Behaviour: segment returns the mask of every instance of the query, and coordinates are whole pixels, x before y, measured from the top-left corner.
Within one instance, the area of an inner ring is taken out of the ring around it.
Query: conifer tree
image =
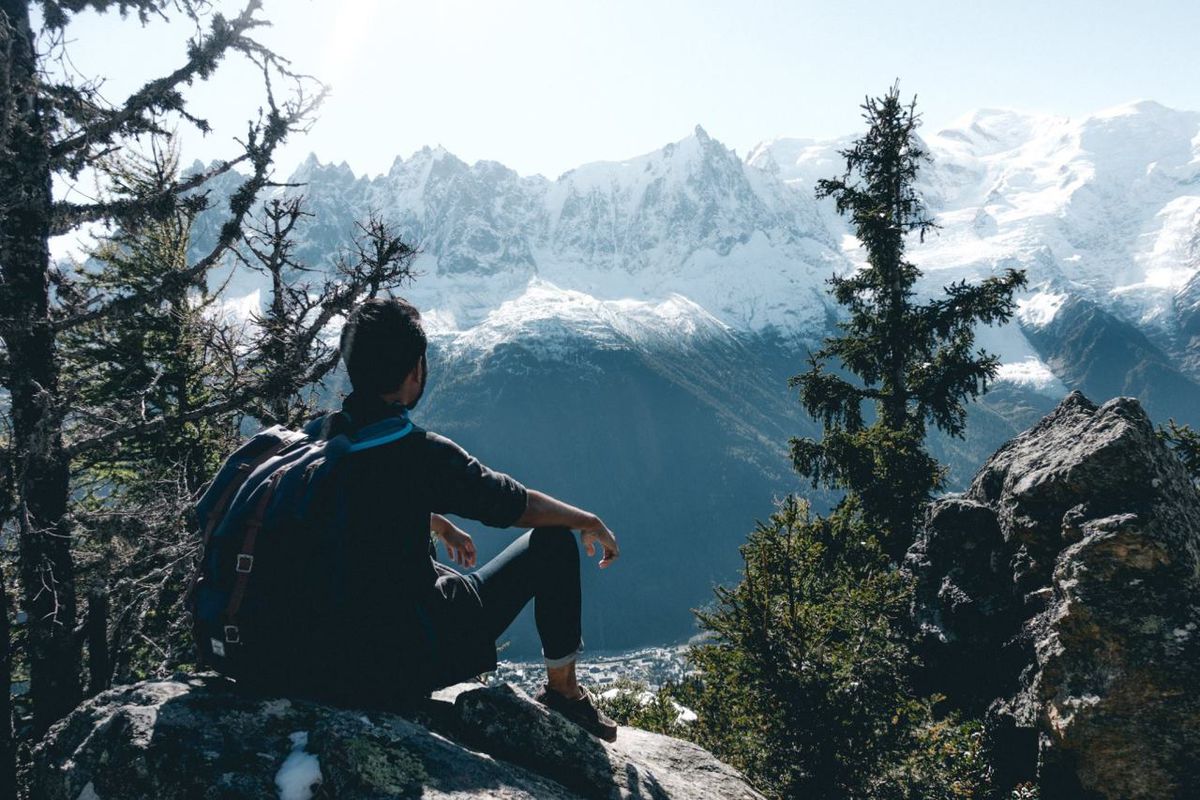
[[[935,229],[916,187],[917,172],[927,157],[916,133],[915,103],[902,104],[895,86],[885,96],[865,101],[868,132],[845,151],[846,173],[818,184],[818,195],[834,198],[838,212],[848,215],[867,256],[863,268],[831,280],[835,299],[848,310],[839,336],[828,339],[810,358],[810,370],[792,379],[806,409],[824,425],[823,439],[791,441],[796,469],[817,483],[846,491],[843,499],[828,517],[811,516],[805,504],[790,496],[740,547],[745,567],[736,586],[718,589],[712,607],[697,612],[699,623],[713,637],[689,651],[703,677],[688,699],[698,714],[696,739],[745,771],[768,796],[892,800],[929,797],[986,797],[987,775],[976,721],[938,714],[935,700],[915,696],[910,674],[916,662],[909,633],[910,585],[896,565],[910,542],[925,502],[941,480],[941,470],[923,446],[928,425],[960,436],[966,421],[965,401],[983,391],[996,369],[996,358],[974,350],[974,326],[1009,319],[1023,275],[1013,270],[975,285],[953,284],[942,296],[921,303],[916,298],[917,267],[905,258],[906,239]]]
[[[203,203],[181,203],[168,215],[132,221],[105,237],[89,254],[90,268],[80,267],[70,289],[91,297],[119,297],[149,293],[166,283],[136,314],[104,316],[64,332],[61,344],[66,373],[63,393],[69,400],[68,424],[71,434],[85,436],[118,420],[125,424],[161,419],[165,424],[142,435],[122,438],[105,448],[93,448],[78,454],[75,467],[97,482],[120,485],[141,501],[161,494],[160,481],[193,494],[208,479],[237,431],[231,411],[191,420],[191,414],[234,390],[233,346],[222,346],[233,334],[221,328],[224,321],[212,310],[217,298],[210,294],[204,277],[188,276],[191,229]],[[130,196],[145,196],[163,192],[179,180],[177,150],[173,139],[154,137],[148,154],[130,153],[98,165],[115,192]]]
[[[0,0],[0,340],[3,344],[0,381],[10,398],[11,436],[7,443],[11,463],[14,509],[10,517],[17,541],[22,610],[27,614],[26,636],[34,737],[75,707],[81,695],[81,640],[77,632],[78,600],[69,514],[71,458],[164,425],[160,421],[129,425],[114,419],[103,433],[67,442],[59,340],[64,332],[102,318],[134,314],[179,283],[189,283],[216,265],[240,234],[242,222],[260,190],[269,183],[273,152],[288,135],[307,126],[322,90],[254,38],[253,32],[267,23],[260,17],[261,0],[249,0],[235,17],[216,13],[205,0]],[[126,224],[148,216],[165,217],[205,182],[240,165],[249,171],[231,197],[215,245],[181,273],[145,292],[113,297],[90,297],[72,293],[69,276],[58,272],[50,260],[49,240],[88,223]],[[55,196],[56,181],[74,182],[90,173],[97,161],[180,123],[209,132],[209,123],[188,111],[187,88],[211,76],[227,54],[245,56],[263,74],[263,102],[231,157],[157,195],[137,197],[101,196],[83,203]],[[74,17],[83,12],[118,13],[141,22],[182,13],[195,23],[196,34],[182,49],[177,69],[151,78],[122,100],[111,102],[101,90],[102,76],[81,76],[55,67],[71,43]]]
[[[165,280],[170,284],[135,314],[105,316],[64,332],[60,345],[65,368],[63,391],[69,409],[65,422],[72,437],[121,424],[162,420],[163,426],[81,453],[72,463],[72,514],[77,524],[74,549],[80,588],[86,596],[84,625],[90,695],[107,688],[113,679],[137,680],[178,664],[189,650],[181,605],[196,546],[188,520],[191,500],[236,441],[238,416],[231,410],[195,418],[193,412],[207,407],[235,388],[236,350],[228,323],[212,312],[215,301],[202,279],[171,281],[167,279],[187,272],[191,225],[204,204],[198,196],[164,216],[133,220],[101,240],[69,289],[91,297],[116,297],[148,293]],[[165,191],[179,180],[177,151],[171,138],[151,137],[148,154],[130,153],[97,164],[115,195],[151,196]]]
[[[848,311],[839,335],[828,339],[810,357],[808,371],[791,379],[806,410],[823,424],[823,439],[793,439],[791,446],[794,467],[815,484],[843,490],[858,499],[865,519],[878,533],[888,555],[897,560],[910,544],[925,502],[942,481],[944,473],[924,445],[928,425],[961,437],[966,421],[966,401],[981,394],[998,369],[998,358],[975,348],[975,326],[1007,322],[1014,310],[1013,292],[1025,284],[1024,273],[1011,269],[973,285],[962,281],[946,287],[943,295],[921,302],[915,296],[920,269],[906,258],[906,241],[915,233],[920,241],[936,227],[916,186],[919,171],[929,157],[916,132],[919,122],[914,100],[905,105],[896,84],[882,98],[868,98],[862,108],[869,130],[841,154],[847,164],[843,176],[818,181],[817,196],[833,198],[838,213],[848,217],[867,258],[864,267],[830,280],[834,299]]]

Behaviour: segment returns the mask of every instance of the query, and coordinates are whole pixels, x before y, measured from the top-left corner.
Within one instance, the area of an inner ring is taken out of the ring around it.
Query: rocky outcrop
[[[1200,494],[1136,401],[1118,398],[1098,407],[1074,392],[1040,423],[1003,446],[976,475],[967,492],[933,503],[923,533],[908,553],[906,565],[916,578],[915,616],[921,635],[927,688],[944,693],[959,706],[988,714],[1000,781],[1037,780],[1045,797],[1176,798],[1200,796]]]
[[[222,678],[202,676],[169,681],[145,682],[108,691],[87,702],[53,728],[35,751],[31,796],[46,800],[166,800],[203,798],[304,800],[308,798],[504,798],[538,800],[577,798],[760,798],[735,771],[690,743],[626,727],[613,744],[603,743],[507,684],[484,687],[464,684],[438,693],[431,702],[409,718],[387,713],[346,710],[295,700],[258,698],[237,692]]]

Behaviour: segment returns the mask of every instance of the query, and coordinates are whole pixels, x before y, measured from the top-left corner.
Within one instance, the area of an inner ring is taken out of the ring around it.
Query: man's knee
[[[530,534],[530,547],[544,554],[549,559],[560,561],[573,561],[578,562],[579,558],[578,546],[574,534],[570,529],[563,527],[540,527],[532,530]]]

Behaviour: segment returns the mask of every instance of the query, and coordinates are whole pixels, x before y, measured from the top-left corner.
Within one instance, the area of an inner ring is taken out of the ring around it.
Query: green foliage
[[[233,413],[189,417],[227,392],[229,354],[217,348],[219,320],[209,313],[212,300],[201,284],[171,278],[188,272],[187,250],[195,208],[184,203],[162,217],[149,216],[104,238],[91,254],[91,265],[69,289],[90,296],[127,296],[169,286],[135,313],[104,316],[64,333],[60,346],[74,412],[68,425],[83,436],[115,425],[160,424],[79,456],[74,463],[72,512],[78,524],[74,550],[80,582],[88,597],[86,626],[100,630],[87,641],[92,692],[105,688],[111,680],[130,681],[168,673],[190,658],[191,647],[182,604],[198,543],[189,521],[191,500],[237,440],[238,420]],[[118,193],[132,196],[162,191],[177,181],[177,156],[169,141],[156,140],[149,156],[106,161],[104,173]]]
[[[907,730],[904,745],[896,760],[879,776],[871,790],[870,796],[895,800],[967,800],[989,796],[987,788],[990,771],[983,744],[984,738],[981,724],[974,720],[963,721],[954,716],[941,719],[935,717],[929,704],[914,701],[911,718],[918,721]]]
[[[699,689],[699,682],[692,679],[681,684],[667,683],[654,692],[644,683],[622,677],[612,684],[599,687],[599,695],[605,695],[615,690],[613,696],[598,698],[598,706],[620,724],[691,741],[694,735],[693,723],[687,721],[682,718],[683,709],[690,709],[683,700],[695,697]]]
[[[907,578],[890,563],[875,529],[866,521],[852,497],[827,519],[812,515],[804,502],[788,496],[766,523],[760,523],[741,548],[744,566],[739,584],[717,590],[715,606],[696,613],[712,639],[691,649],[689,657],[701,676],[683,687],[671,687],[671,697],[699,714],[688,736],[742,770],[765,793],[774,798],[865,798],[871,800],[916,800],[920,798],[988,798],[988,771],[979,722],[940,714],[934,698],[914,698],[911,676],[915,663],[908,615],[912,592]]]
[[[1200,483],[1200,433],[1186,425],[1179,425],[1172,418],[1165,426],[1160,428],[1157,435],[1170,446],[1179,457],[1195,482]]]
[[[93,263],[69,289],[85,296],[127,296],[151,293],[156,287],[167,286],[135,313],[105,316],[66,332],[62,338],[62,354],[76,415],[72,430],[78,433],[141,421],[164,420],[165,424],[88,453],[79,462],[87,491],[108,493],[111,482],[118,482],[137,500],[153,500],[174,484],[192,493],[211,475],[236,435],[236,421],[230,412],[216,417],[184,418],[227,393],[228,355],[215,348],[221,323],[209,312],[214,299],[202,285],[185,279],[189,270],[187,250],[196,207],[184,204],[163,218],[149,217],[102,240],[90,255]],[[104,173],[119,195],[135,196],[162,192],[177,181],[178,157],[170,140],[155,140],[150,156],[133,155],[104,163]]]
[[[823,440],[794,439],[791,446],[795,468],[815,484],[843,490],[859,498],[866,520],[887,534],[881,538],[888,554],[897,559],[911,541],[924,502],[942,482],[943,471],[925,449],[924,440],[929,423],[954,436],[962,436],[966,420],[965,401],[985,391],[998,366],[997,357],[974,349],[976,325],[1007,322],[1014,310],[1013,292],[1025,284],[1024,273],[1012,269],[974,285],[959,282],[946,287],[944,296],[920,304],[913,299],[920,270],[905,257],[907,235],[915,233],[921,238],[937,227],[915,187],[918,172],[928,157],[915,133],[919,123],[914,101],[905,106],[895,85],[882,98],[868,98],[862,109],[870,129],[841,154],[847,163],[843,176],[817,182],[817,196],[833,198],[838,213],[849,217],[867,258],[866,267],[830,280],[835,300],[847,310],[848,318],[839,324],[842,335],[828,339],[811,356],[808,371],[791,379],[806,410],[824,425]],[[874,422],[869,422],[863,407],[873,405]]]

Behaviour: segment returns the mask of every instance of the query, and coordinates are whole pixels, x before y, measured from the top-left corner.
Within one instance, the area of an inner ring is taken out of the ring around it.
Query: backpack
[[[184,604],[190,613],[198,663],[233,678],[261,675],[263,663],[275,670],[304,651],[306,639],[314,636],[311,617],[323,597],[315,587],[332,590],[327,571],[329,547],[337,547],[337,492],[328,485],[340,460],[353,453],[398,441],[414,430],[406,416],[387,418],[352,433],[331,434],[341,413],[315,419],[299,432],[277,425],[257,433],[228,457],[194,506],[196,523],[203,536],[202,554]]]

